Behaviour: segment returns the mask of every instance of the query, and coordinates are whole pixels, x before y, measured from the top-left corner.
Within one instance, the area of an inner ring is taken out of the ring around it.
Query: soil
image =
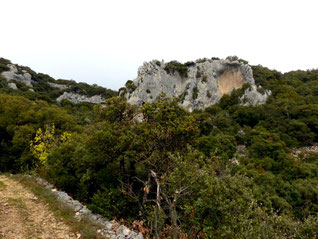
[[[63,218],[58,218],[49,210],[48,206],[41,201],[30,191],[16,181],[5,175],[0,175],[0,239],[34,239],[38,238],[45,239],[76,239],[82,236],[78,233],[74,232],[63,222]]]

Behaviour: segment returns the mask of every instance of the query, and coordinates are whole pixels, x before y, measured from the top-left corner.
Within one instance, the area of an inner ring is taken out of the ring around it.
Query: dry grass
[[[3,189],[1,190],[6,189],[7,186],[1,181],[0,182],[0,190]]]

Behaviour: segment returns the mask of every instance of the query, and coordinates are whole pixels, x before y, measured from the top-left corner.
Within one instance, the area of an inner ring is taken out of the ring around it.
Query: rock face
[[[105,99],[104,99],[99,95],[95,95],[91,97],[86,96],[71,92],[65,92],[56,99],[56,100],[59,104],[63,99],[66,99],[70,101],[75,104],[76,104],[84,102],[98,104],[105,103]]]
[[[27,71],[23,70],[20,73],[16,65],[12,64],[8,64],[7,66],[8,66],[10,70],[8,71],[2,72],[2,77],[8,81],[15,80],[25,84],[28,86],[32,87],[31,80],[32,79],[31,74],[30,75]]]
[[[205,60],[200,62],[183,65],[186,69],[182,72],[170,67],[171,63],[160,62],[158,61],[145,62],[138,70],[138,77],[132,82],[127,82],[125,89],[120,91],[120,94],[125,96],[129,104],[141,105],[146,102],[154,102],[163,92],[168,97],[178,97],[179,105],[190,111],[197,109],[203,109],[218,102],[224,94],[230,94],[233,89],[238,89],[242,87],[244,83],[248,83],[250,87],[245,92],[241,98],[242,104],[252,105],[265,103],[270,91],[266,91],[262,94],[258,92],[255,83],[252,70],[250,66],[239,61],[223,60]]]

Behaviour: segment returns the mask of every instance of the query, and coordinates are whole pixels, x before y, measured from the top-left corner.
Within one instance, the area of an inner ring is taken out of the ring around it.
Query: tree
[[[44,131],[40,128],[37,130],[35,138],[30,142],[30,147],[31,151],[33,154],[39,161],[37,165],[40,166],[45,166],[47,163],[48,156],[54,147],[58,147],[58,144],[61,143],[65,142],[70,138],[71,134],[68,132],[63,132],[63,134],[62,135],[58,137],[55,132],[55,125],[53,124],[50,126],[46,126],[45,131]]]

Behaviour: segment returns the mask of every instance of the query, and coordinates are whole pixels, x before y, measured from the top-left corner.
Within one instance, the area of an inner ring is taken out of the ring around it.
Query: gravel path
[[[38,238],[45,239],[76,239],[81,237],[79,233],[72,232],[68,226],[64,223],[62,218],[57,218],[48,208],[48,207],[39,200],[27,189],[17,182],[4,175],[0,175],[0,239],[34,239]]]

